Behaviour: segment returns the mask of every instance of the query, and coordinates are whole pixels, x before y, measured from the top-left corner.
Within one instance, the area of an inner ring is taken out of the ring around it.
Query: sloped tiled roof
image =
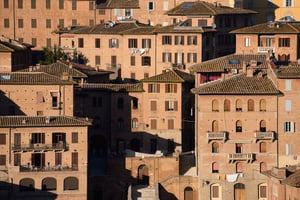
[[[172,9],[166,12],[167,13],[165,14],[178,16],[179,15],[191,15],[195,16],[204,15],[213,15],[213,16],[217,15],[236,14],[236,15],[241,14],[253,14],[257,13],[255,11],[237,8],[233,8],[224,6],[216,6],[213,4],[203,1],[195,1],[193,2],[184,2]]]
[[[22,43],[18,43],[18,42],[13,40],[12,42],[1,41],[0,39],[0,52],[8,52],[21,51],[26,49],[27,48],[26,46],[21,44]]]
[[[67,116],[0,116],[0,127],[52,127],[56,127],[65,126],[63,127],[70,126],[89,126],[91,123],[89,121]],[[49,122],[46,121],[49,120]]]
[[[289,186],[300,188],[300,169],[297,170],[287,177],[286,179],[282,180],[283,185],[284,184],[291,185]]]
[[[164,72],[163,72],[160,74],[144,79],[140,80],[143,82],[155,82],[172,83],[181,83],[187,81],[194,81],[194,76],[191,74],[186,73],[178,70],[169,70]]]
[[[154,31],[152,32],[159,33],[199,33],[210,32],[214,32],[217,31],[213,28],[209,27],[191,27],[187,26],[187,27],[182,26],[182,27],[177,24],[173,24],[171,25],[159,27],[156,27]]]
[[[65,81],[53,75],[48,74],[43,72],[0,72],[0,85],[9,85],[13,84],[18,85],[57,85],[61,84],[65,85],[72,84],[74,83],[71,81],[65,80]]]
[[[141,92],[145,91],[143,89],[142,83],[130,84],[110,84],[92,83],[85,83],[80,85],[82,89],[86,89],[109,90],[116,92]]]
[[[266,55],[260,54],[232,54],[226,56],[206,61],[193,65],[189,68],[190,71],[197,72],[223,72],[227,69],[242,69],[243,61],[247,64],[252,60],[256,60],[257,62],[257,67],[255,68],[265,69],[269,66],[266,59]]]
[[[254,95],[275,95],[279,94],[279,91],[271,80],[266,76],[260,78],[256,76],[251,77],[247,77],[246,74],[237,74],[239,75],[232,76],[224,80],[219,80],[210,82],[202,85],[198,88],[192,89],[192,92],[196,94],[207,95],[221,95],[225,94],[230,95],[247,95],[245,94]]]
[[[236,34],[295,34],[300,33],[300,23],[292,23],[284,22],[286,23],[274,22],[268,22],[270,23],[265,23],[252,26],[239,29],[232,31],[231,32],[231,33]]]
[[[105,9],[123,8],[128,8],[135,9],[139,8],[139,0],[101,0],[96,4],[96,8]]]
[[[275,70],[275,71],[277,78],[282,79],[299,79],[300,77],[300,68],[299,64],[298,66],[294,65],[296,66],[284,66],[278,67],[280,68]]]
[[[86,75],[98,75],[109,74],[114,73],[114,72],[106,70],[100,69],[96,70],[96,69],[90,66],[84,65],[85,64],[73,63],[73,62],[71,63],[73,67]]]
[[[48,65],[42,65],[38,67],[32,67],[32,72],[44,72],[55,76],[60,77],[64,74],[62,73],[69,73],[67,74],[75,78],[84,78],[88,77],[83,73],[74,68],[70,68],[69,65],[64,63],[60,61],[56,61],[58,62]],[[28,68],[26,69],[21,71],[25,71],[28,72],[31,70]]]

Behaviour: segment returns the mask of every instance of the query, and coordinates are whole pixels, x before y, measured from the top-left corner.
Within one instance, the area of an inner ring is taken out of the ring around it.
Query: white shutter
[[[119,9],[114,9],[114,12],[115,16],[119,16],[120,12]]]
[[[125,16],[126,15],[125,12],[126,14],[126,9],[123,9],[123,15],[121,16]]]
[[[164,1],[163,4],[163,10],[166,11],[168,10],[168,1]]]
[[[290,130],[291,128],[290,132],[295,132],[295,122],[290,122],[290,128],[291,126]]]
[[[285,89],[286,91],[290,91],[291,89],[291,80],[286,80],[285,83]]]
[[[155,2],[153,2],[153,10],[155,10]]]
[[[292,145],[290,144],[286,144],[286,155],[291,155],[292,153]]]
[[[286,103],[285,107],[286,105],[286,111],[289,112],[290,112],[292,108],[291,101],[292,100],[286,100],[285,105]]]
[[[134,10],[132,9],[131,8],[131,12],[130,16],[134,16],[133,15]]]

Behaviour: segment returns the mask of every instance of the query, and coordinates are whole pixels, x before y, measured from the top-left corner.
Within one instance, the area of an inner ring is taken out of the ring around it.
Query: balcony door
[[[245,189],[245,185],[241,183],[238,183],[234,185],[234,193],[235,197],[234,200],[246,200]]]
[[[21,134],[19,133],[14,133],[14,146],[19,148],[21,145]]]
[[[65,133],[53,133],[52,136],[52,142],[53,146],[62,148],[65,143]]]
[[[33,167],[33,169],[37,168],[38,169],[43,167],[44,165],[45,167],[45,154],[43,153],[33,153],[31,158],[32,158],[31,164]]]

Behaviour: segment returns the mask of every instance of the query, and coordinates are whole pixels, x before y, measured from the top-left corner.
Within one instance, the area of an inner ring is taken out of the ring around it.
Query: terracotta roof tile
[[[59,78],[53,75],[48,74],[43,72],[0,72],[0,85],[9,85],[13,84],[18,85],[57,85],[62,84],[64,85],[73,84],[73,82],[68,80],[62,80]]]
[[[166,14],[171,15],[191,15],[195,16],[200,15],[220,15],[233,14],[237,15],[242,14],[254,14],[257,12],[250,10],[242,9],[223,6],[216,6],[213,4],[207,2],[201,1],[196,1],[192,2],[184,2],[172,9],[166,12]]]
[[[300,188],[300,169],[297,170],[287,177],[286,179],[282,180],[282,182],[281,183],[289,185],[293,187],[295,187]]]
[[[274,84],[271,79],[268,78],[268,76],[263,76],[265,77],[260,78],[256,76],[250,77],[248,77],[244,74],[237,74],[239,75],[231,76],[224,80],[218,80],[207,83],[202,85],[201,84],[199,88],[192,89],[192,92],[196,94],[207,95],[220,95],[224,94],[231,95],[243,95],[247,94],[254,95],[276,95],[280,93]]]
[[[296,65],[292,66],[280,66],[279,69],[275,69],[276,76],[280,79],[299,79],[300,77],[300,67],[299,65]]]
[[[90,75],[99,75],[110,74],[114,73],[114,72],[106,70],[100,69],[96,70],[96,69],[90,66],[85,65],[77,63],[71,63],[73,67],[84,74],[89,76]]]
[[[141,92],[145,91],[143,89],[142,83],[132,84],[107,84],[89,83],[85,83],[81,85],[80,85],[82,89],[87,89],[106,90],[110,90],[116,92]]]
[[[176,83],[182,83],[182,82],[194,80],[194,76],[190,74],[177,70],[168,70],[158,75],[154,76],[144,79],[140,80],[143,82],[158,82],[169,83],[167,82]]]
[[[231,32],[231,33],[238,34],[289,34],[296,33],[294,34],[300,33],[300,23],[290,23],[284,22],[286,23],[274,22],[268,22],[270,23],[265,23],[252,26],[239,29],[232,31]]]
[[[189,68],[190,71],[195,72],[223,72],[227,69],[242,69],[243,61],[245,61],[247,65],[251,60],[256,60],[258,65],[257,68],[264,69],[268,68],[268,63],[266,59],[266,55],[260,54],[232,54],[226,56],[206,61],[193,65]]]
[[[105,8],[109,9],[118,8],[130,8],[134,9],[135,8],[139,8],[139,0],[101,0],[96,4],[96,8],[105,9]]]
[[[153,32],[158,33],[199,33],[210,32],[214,32],[217,31],[213,28],[209,27],[208,28],[204,27],[197,27],[181,26],[178,24],[171,24],[173,25],[163,26],[161,27],[157,26]]]
[[[51,127],[70,126],[88,126],[92,124],[88,121],[77,118],[65,116],[0,116],[0,128],[7,127]],[[49,122],[46,121],[48,120]]]

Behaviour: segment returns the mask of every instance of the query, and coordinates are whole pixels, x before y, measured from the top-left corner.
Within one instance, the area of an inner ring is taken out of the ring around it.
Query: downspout
[[[9,164],[13,164],[11,162],[11,128],[9,128],[9,140],[8,144],[9,142],[9,148],[8,146],[9,150]]]
[[[279,114],[278,115],[279,111],[279,104],[278,106],[279,102],[278,104],[279,100],[279,95],[277,95],[277,108],[276,112],[278,113],[276,113],[277,119],[277,124],[276,122],[277,126],[276,124],[277,134],[277,147],[276,149],[277,153],[276,151],[277,161],[277,167],[279,167],[279,136],[278,131],[279,131],[278,127],[279,119],[278,120]]]
[[[155,32],[155,59],[154,57],[155,61],[155,67],[154,65],[155,69],[155,75],[157,75],[157,35]]]
[[[15,17],[15,0],[13,0],[13,33],[14,37],[13,35],[14,39],[15,41],[16,39],[16,33],[15,20],[16,20]]]

